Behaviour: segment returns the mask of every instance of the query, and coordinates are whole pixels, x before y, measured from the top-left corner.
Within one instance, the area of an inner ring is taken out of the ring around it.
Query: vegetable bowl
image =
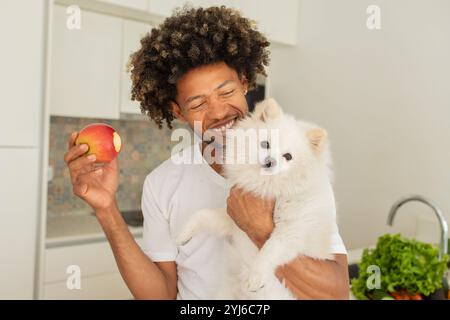
[[[361,300],[412,300],[435,299],[448,299],[448,283],[445,277],[450,258],[447,253],[439,261],[439,249],[434,245],[402,237],[400,234],[387,234],[379,237],[375,249],[364,249],[359,267],[359,275],[351,281],[351,289],[354,296]]]

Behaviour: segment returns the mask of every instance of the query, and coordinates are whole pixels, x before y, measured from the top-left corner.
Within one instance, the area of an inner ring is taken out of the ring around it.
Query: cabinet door
[[[299,4],[299,0],[284,0],[281,5],[275,1],[268,1],[264,2],[263,11],[258,12],[261,20],[261,31],[267,35],[269,39],[283,44],[294,45],[297,43],[297,31]]]
[[[183,0],[150,0],[149,5],[149,12],[157,14],[164,16],[170,16],[174,8],[178,7],[182,7],[185,3],[189,3],[196,7],[204,7],[217,6],[226,5],[224,6],[239,8],[239,2],[243,0],[189,0],[191,1]]]
[[[105,240],[105,242],[91,243],[53,248],[47,248],[45,254],[45,262],[44,299],[126,299],[133,298],[120,274],[109,243]],[[75,265],[79,267],[81,279],[81,290],[72,289],[68,289],[66,282],[69,276],[67,269],[70,265]],[[142,249],[143,241],[142,237],[136,237],[135,240]]]
[[[258,24],[258,29],[266,35],[269,40],[279,43],[291,45],[295,45],[297,40],[297,24],[299,4],[297,0],[284,0],[281,2],[273,0],[268,1],[254,0],[193,0],[189,1],[195,6],[200,6],[204,7],[225,5],[240,10],[245,17],[255,20]],[[177,0],[150,0],[149,7],[149,11],[164,16],[169,16],[174,8],[182,5],[187,1]]]
[[[283,0],[282,2],[272,1],[244,0],[239,0],[236,4],[243,14],[248,17],[257,21],[259,30],[266,35],[269,40],[272,41],[284,44],[295,45],[297,41],[297,25],[299,5],[298,0]]]
[[[139,103],[131,100],[131,84],[130,73],[126,72],[126,66],[131,54],[138,50],[141,46],[140,41],[143,36],[150,31],[152,27],[146,24],[124,19],[123,22],[123,35],[122,58],[122,65],[121,98],[120,111],[124,113],[128,113],[141,114]]]
[[[171,15],[174,8],[178,7],[182,7],[187,1],[183,0],[150,0],[149,5],[149,12],[163,16],[167,17]],[[190,2],[195,4],[195,0],[194,2]]]
[[[148,9],[148,0],[98,0],[100,1],[122,6],[134,9],[145,11]]]
[[[0,132],[0,146],[37,146],[39,137],[38,131],[43,107],[43,69],[45,4],[43,0],[28,1],[18,0],[1,0],[0,5],[0,37],[1,41],[0,78],[1,105]]]
[[[119,272],[114,272],[112,273],[105,273],[97,275],[91,277],[81,278],[81,285],[80,289],[68,289],[67,286],[66,281],[49,283],[44,284],[43,299],[48,300],[126,300],[133,299],[133,297],[126,285]]]
[[[81,10],[81,28],[71,30],[66,26],[70,15],[66,13],[66,8],[62,6],[55,6],[53,26],[50,107],[52,115],[79,117],[117,119],[119,115],[120,83],[121,73],[121,53],[122,21],[118,18]]]
[[[240,0],[195,0],[190,2],[196,6],[200,6],[206,8],[206,7],[215,6],[219,6],[219,7],[223,5],[227,7],[231,7],[238,8],[238,4]]]
[[[33,294],[35,267],[35,253],[37,237],[36,232],[37,228],[39,179],[38,175],[39,153],[36,148],[0,148],[0,214],[1,218],[0,229],[0,299],[33,299]]]

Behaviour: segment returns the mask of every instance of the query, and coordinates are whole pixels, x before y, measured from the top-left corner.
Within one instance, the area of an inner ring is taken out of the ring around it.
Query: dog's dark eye
[[[290,153],[287,153],[283,154],[283,157],[288,161],[290,161],[292,159],[292,155]]]
[[[260,146],[262,147],[260,148],[269,149],[270,147],[269,142],[267,141],[261,141]]]

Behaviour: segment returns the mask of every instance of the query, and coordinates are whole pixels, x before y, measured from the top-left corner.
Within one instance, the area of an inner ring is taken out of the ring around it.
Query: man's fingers
[[[230,195],[237,196],[241,196],[239,195],[246,196],[250,194],[252,193],[244,192],[244,190],[240,188],[236,185],[234,185],[230,190]]]
[[[109,163],[105,163],[105,166],[109,167],[115,171],[117,171],[118,167],[118,162],[117,157],[115,158],[111,161]]]
[[[72,161],[68,164],[70,171],[75,174],[76,172],[81,171],[82,171],[82,173],[88,172],[92,170],[96,157],[94,154],[90,154],[92,155],[78,157],[78,158]]]
[[[84,144],[79,144],[81,145],[71,147],[64,156],[64,161],[68,164],[72,161],[79,157],[88,151],[89,148],[88,145]]]
[[[72,132],[69,138],[68,145],[68,149],[69,149],[75,145],[76,138],[78,137],[78,132]]]
[[[73,193],[77,196],[82,198],[86,195],[89,188],[88,184],[79,182],[73,185]]]
[[[82,198],[87,194],[91,186],[97,183],[96,178],[97,176],[101,174],[103,169],[99,167],[91,171],[83,174],[78,175],[74,184],[73,185],[73,193],[78,196]]]

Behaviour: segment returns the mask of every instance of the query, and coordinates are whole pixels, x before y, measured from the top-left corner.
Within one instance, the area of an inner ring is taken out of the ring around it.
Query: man
[[[207,164],[202,155],[206,142],[190,147],[194,155],[203,159],[201,164],[176,164],[170,159],[151,172],[145,180],[142,198],[142,209],[144,216],[144,252],[135,242],[117,208],[115,198],[118,182],[117,160],[100,167],[93,167],[94,157],[84,155],[88,146],[74,146],[77,133],[72,133],[65,159],[70,169],[74,193],[86,201],[94,210],[111,246],[121,274],[136,299],[212,299],[219,280],[224,241],[209,235],[199,235],[183,246],[176,246],[174,239],[189,216],[200,209],[227,206],[227,212],[258,248],[262,247],[274,228],[273,217],[274,200],[260,199],[229,185],[221,174],[221,165],[217,163]],[[234,10],[223,7],[180,10],[141,40],[142,48],[132,55],[130,63],[133,83],[132,94],[134,99],[140,101],[142,110],[161,127],[164,120],[171,129],[171,121],[176,118],[193,128],[197,120],[201,125],[196,132],[200,137],[208,130],[220,129],[245,116],[248,111],[245,95],[255,84],[256,75],[264,72],[264,66],[268,64],[268,42],[264,36],[254,29],[251,23]],[[332,249],[334,260],[320,261],[301,256],[277,270],[276,275],[300,299],[348,299],[348,280],[346,252],[340,236],[336,233]]]

